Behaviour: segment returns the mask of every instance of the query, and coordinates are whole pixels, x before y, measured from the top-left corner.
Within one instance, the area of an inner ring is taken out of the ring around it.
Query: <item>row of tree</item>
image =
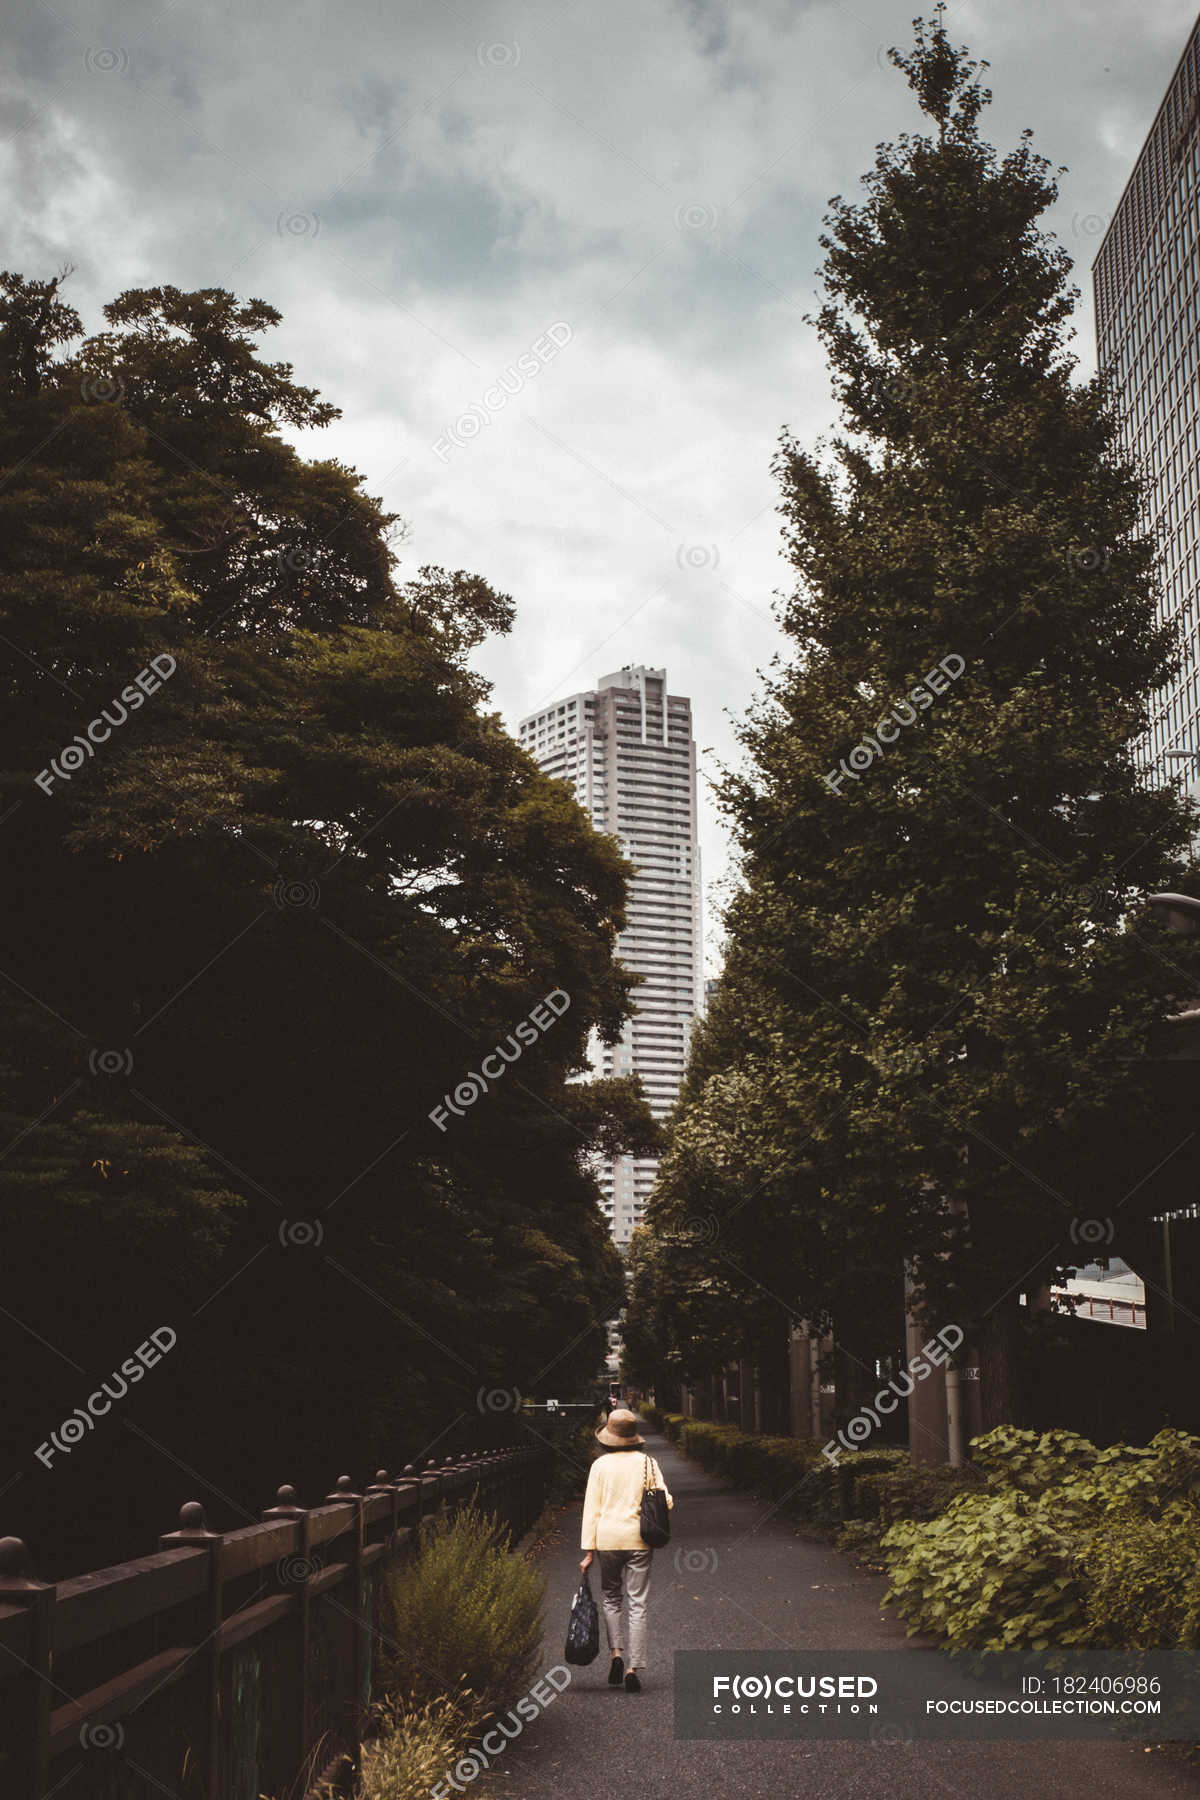
[[[306,459],[288,439],[337,413],[256,348],[279,314],[221,291],[132,290],[104,309],[108,329],[85,340],[60,281],[0,277],[0,840],[8,869],[0,899],[0,1184],[4,1245],[0,1322],[6,1378],[3,1522],[63,1565],[146,1546],[184,1498],[206,1498],[226,1524],[243,1523],[288,1479],[316,1499],[339,1473],[482,1443],[524,1390],[564,1390],[593,1377],[624,1289],[587,1160],[599,1147],[653,1148],[655,1127],[633,1083],[577,1084],[589,1033],[618,1034],[632,984],[613,957],[628,872],[617,851],[500,727],[468,656],[488,633],[508,631],[513,606],[477,576],[426,568],[402,584],[394,574],[399,525],[339,462]],[[178,1344],[125,1395],[98,1385],[163,1325]]]
[[[1195,815],[1176,787],[1137,764],[1151,696],[1176,670],[1176,640],[1158,621],[1154,540],[1140,527],[1140,480],[1119,453],[1114,408],[1099,381],[1079,382],[1066,347],[1070,259],[1038,225],[1056,195],[1054,172],[1029,140],[1001,157],[979,134],[982,65],[949,43],[940,12],[893,61],[908,79],[929,129],[880,146],[860,203],[831,202],[819,327],[845,428],[813,454],[785,435],[777,460],[787,550],[798,584],[779,615],[790,646],[742,733],[748,766],[726,779],[721,797],[741,848],[742,882],[729,910],[726,969],[695,1047],[645,1230],[635,1242],[626,1355],[638,1378],[695,1379],[739,1356],[779,1360],[791,1320],[832,1327],[872,1381],[876,1356],[903,1349],[903,1270],[929,1329],[957,1322],[982,1354],[985,1421],[1021,1418],[1022,1341],[1048,1322],[1026,1299],[1113,1242],[1112,1222],[1133,1215],[1132,1193],[1168,1151],[1147,1051],[1161,1017],[1197,990],[1197,958],[1147,913],[1146,893],[1187,884]]]

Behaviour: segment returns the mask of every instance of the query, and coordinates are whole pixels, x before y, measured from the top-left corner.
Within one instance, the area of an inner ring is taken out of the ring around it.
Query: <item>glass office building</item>
[[[1200,297],[1200,23],[1196,22],[1092,268],[1099,368],[1112,387],[1122,424],[1122,444],[1147,481],[1145,527],[1157,534],[1162,560],[1160,616],[1183,626],[1184,662],[1175,683],[1156,696],[1143,760],[1156,779],[1200,777],[1200,658],[1196,657],[1200,587],[1200,393],[1198,389],[1198,312]]]

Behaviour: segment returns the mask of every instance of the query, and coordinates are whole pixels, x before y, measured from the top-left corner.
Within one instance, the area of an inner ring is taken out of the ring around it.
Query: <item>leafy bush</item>
[[[449,1694],[471,1696],[496,1712],[512,1705],[528,1688],[538,1667],[544,1580],[525,1559],[507,1551],[507,1534],[490,1518],[471,1508],[434,1520],[427,1527],[418,1554],[391,1575],[391,1647],[385,1660],[384,1689],[430,1707]]]
[[[884,1527],[904,1519],[926,1520],[938,1516],[959,1492],[977,1489],[980,1481],[972,1466],[953,1468],[947,1465],[913,1465],[904,1457],[883,1471],[864,1470],[856,1475],[854,1487],[855,1514],[862,1520],[873,1520]]]
[[[1200,1507],[1196,1498],[1177,1498],[1169,1502],[1157,1520],[1133,1509],[1109,1515],[1102,1532],[1091,1538],[1082,1556],[1088,1582],[1087,1609],[1089,1640],[1098,1647],[1115,1649],[1200,1648]]]
[[[955,1648],[990,1651],[1087,1643],[1086,1588],[1079,1564],[1080,1537],[1060,1508],[1058,1493],[1035,1498],[1015,1489],[960,1494],[939,1517],[926,1522],[905,1521],[892,1526],[882,1540],[892,1584],[884,1604],[895,1604],[912,1632],[932,1632]]]
[[[906,1459],[880,1472],[865,1470],[855,1476],[852,1498],[854,1517],[847,1520],[837,1540],[838,1546],[878,1564],[884,1559],[883,1539],[893,1524],[903,1520],[929,1520],[941,1514],[957,1494],[980,1484],[971,1467],[959,1469],[943,1465],[910,1465]]]
[[[892,1583],[886,1603],[894,1603],[913,1631],[931,1632],[957,1648],[977,1652],[1083,1646],[1131,1649],[1196,1643],[1200,1596],[1196,1572],[1200,1544],[1200,1439],[1164,1430],[1145,1448],[1118,1445],[1104,1450],[1069,1432],[1036,1433],[1005,1426],[976,1441],[974,1468],[985,1480],[980,1491],[960,1493],[937,1518],[895,1523],[882,1539]]]

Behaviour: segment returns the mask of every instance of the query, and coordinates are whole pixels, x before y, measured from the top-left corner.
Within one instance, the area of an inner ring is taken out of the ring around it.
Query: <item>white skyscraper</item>
[[[640,1075],[654,1116],[665,1119],[675,1101],[684,1070],[693,1020],[703,1005],[700,862],[697,829],[696,761],[689,699],[667,694],[666,670],[636,666],[602,678],[595,691],[580,693],[521,721],[519,739],[548,775],[568,780],[596,828],[614,836],[635,868],[618,955],[627,967],[645,977],[633,996],[636,1009],[618,1045],[594,1047],[593,1063],[598,1075]],[[604,1206],[617,1244],[626,1245],[655,1179],[656,1158],[619,1157],[598,1166]]]

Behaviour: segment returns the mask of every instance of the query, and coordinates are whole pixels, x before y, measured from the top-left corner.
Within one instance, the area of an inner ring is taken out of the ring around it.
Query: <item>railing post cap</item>
[[[357,1501],[363,1497],[355,1490],[352,1478],[345,1473],[337,1479],[334,1489],[326,1497],[327,1502],[344,1502]]]
[[[298,1503],[295,1487],[290,1484],[283,1484],[278,1488],[275,1505],[263,1511],[263,1519],[280,1518],[293,1518],[303,1516],[307,1509]]]
[[[33,1592],[42,1590],[46,1585],[36,1578],[31,1554],[24,1540],[13,1535],[0,1539],[0,1592],[9,1591]]]
[[[179,1543],[193,1543],[203,1540],[219,1539],[223,1535],[211,1529],[202,1502],[193,1501],[182,1504],[179,1514],[179,1524],[176,1531],[164,1535],[160,1542],[164,1545]]]

